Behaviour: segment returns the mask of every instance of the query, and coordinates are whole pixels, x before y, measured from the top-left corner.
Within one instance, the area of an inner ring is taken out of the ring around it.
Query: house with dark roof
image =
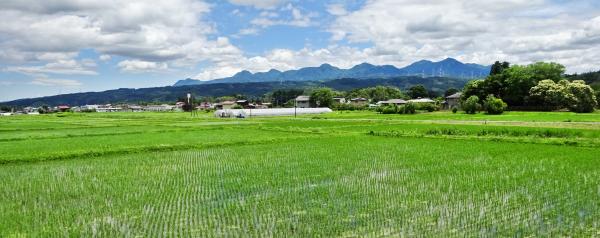
[[[457,92],[457,93],[450,95],[445,98],[444,107],[446,109],[451,109],[455,107],[458,108],[460,107],[460,99],[462,95],[462,93],[461,92]]]

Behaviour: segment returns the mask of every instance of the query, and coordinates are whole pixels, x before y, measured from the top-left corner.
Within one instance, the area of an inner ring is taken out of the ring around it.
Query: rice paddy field
[[[382,115],[371,112],[336,112],[328,114],[295,117],[275,117],[236,119],[217,119],[207,112],[192,118],[188,113],[98,113],[0,117],[0,237],[508,237],[600,237],[600,113],[584,114],[565,113],[509,112],[498,116],[439,112],[410,115]]]

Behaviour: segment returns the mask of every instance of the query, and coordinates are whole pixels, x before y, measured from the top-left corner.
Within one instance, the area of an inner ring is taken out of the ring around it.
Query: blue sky
[[[188,78],[207,80],[230,76],[242,70],[257,72],[271,69],[286,70],[326,63],[345,68],[364,62],[402,66],[421,59],[438,60],[451,56],[465,62],[491,64],[498,59],[520,64],[542,61],[554,61],[566,65],[569,72],[583,72],[600,69],[600,2],[591,0],[570,1],[564,0],[489,0],[485,1],[453,0],[422,1],[418,0],[335,0],[331,1],[257,0],[221,0],[217,1],[187,0],[156,1],[138,0],[123,1],[61,0],[49,1],[3,0],[0,4],[0,101],[75,92],[99,91],[118,88],[139,88],[171,85],[178,80]]]

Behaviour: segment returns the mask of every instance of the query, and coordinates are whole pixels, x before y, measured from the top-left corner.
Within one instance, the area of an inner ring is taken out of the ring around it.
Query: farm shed
[[[295,100],[296,100],[296,107],[301,108],[309,108],[309,106],[310,96],[306,96],[300,95],[302,96],[298,96]]]
[[[333,111],[328,108],[276,108],[272,109],[232,109],[218,110],[214,113],[216,117],[225,118],[236,117],[243,118],[247,117],[264,116],[288,116],[293,115],[316,114],[329,113]]]

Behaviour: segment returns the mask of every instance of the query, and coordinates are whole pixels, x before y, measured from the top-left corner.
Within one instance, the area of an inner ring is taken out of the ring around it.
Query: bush
[[[582,113],[586,113],[593,112],[597,104],[595,93],[593,89],[588,85],[586,85],[584,81],[576,80],[566,85],[565,89],[566,93],[566,97],[565,101],[568,109],[573,112]]]
[[[462,103],[462,107],[464,111],[468,114],[475,114],[481,108],[481,104],[479,104],[479,97],[474,95],[468,98]]]
[[[493,95],[489,95],[486,99],[486,100],[484,104],[488,114],[499,115],[497,114],[502,114],[507,107],[507,105],[502,99],[494,97]]]
[[[414,103],[408,102],[410,103],[406,103],[403,107],[403,110],[402,110],[404,114],[414,114],[416,111],[416,105]]]
[[[394,105],[395,106],[388,106],[382,107],[381,112],[383,114],[396,114],[398,112],[398,108]]]
[[[419,105],[419,110],[424,110],[430,112],[436,111],[440,109],[435,105],[431,103],[424,103]]]
[[[233,106],[232,109],[242,109],[244,108],[240,105],[237,105],[237,104]]]
[[[452,111],[453,113],[457,113],[458,109],[455,105],[453,108],[452,106]]]
[[[334,107],[331,109],[342,111],[351,111],[360,110],[364,110],[368,109],[367,105],[357,105],[341,103],[334,103],[332,107]]]

